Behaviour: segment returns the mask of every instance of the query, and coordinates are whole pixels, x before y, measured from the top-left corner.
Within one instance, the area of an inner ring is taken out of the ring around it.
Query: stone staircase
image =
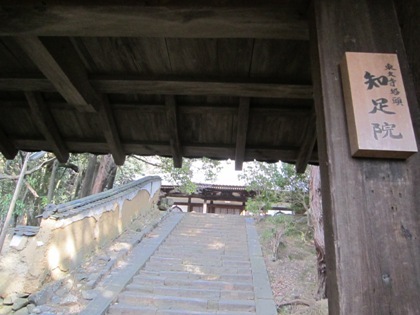
[[[253,223],[242,216],[226,215],[196,214],[192,213],[186,215],[164,242],[153,254],[145,265],[119,295],[117,300],[108,310],[108,314],[126,314],[161,315],[168,314],[191,315],[195,314],[212,315],[256,314],[265,315],[272,315],[277,314],[272,297],[264,264],[258,254],[260,250]]]

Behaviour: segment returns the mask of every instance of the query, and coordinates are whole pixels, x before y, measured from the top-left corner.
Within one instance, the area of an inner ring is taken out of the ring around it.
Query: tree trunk
[[[106,187],[108,190],[113,188],[113,187],[115,180],[118,168],[117,167],[115,163],[113,163],[113,166],[110,171],[110,176],[109,174],[107,182]]]
[[[53,165],[49,181],[47,196],[47,202],[50,203],[52,201],[55,188],[55,183],[56,175],[59,163],[58,159],[57,161],[56,159],[53,164]]]
[[[324,231],[322,210],[321,187],[321,183],[319,167],[315,166],[312,166],[310,176],[310,214],[311,222],[314,228],[314,240],[317,256],[318,284],[318,288],[316,296],[317,300],[321,299],[326,298],[326,269],[325,252]]]
[[[85,169],[81,170],[80,170],[78,174],[76,176],[75,182],[73,187],[73,191],[71,199],[73,200],[78,198],[81,187],[82,181],[85,175],[86,171]]]
[[[91,193],[93,183],[93,179],[94,179],[97,161],[97,156],[92,154],[89,157],[88,164],[80,192],[79,198],[81,198],[90,195]]]
[[[112,174],[112,170],[115,166],[115,164],[111,154],[107,154],[109,155],[104,155],[102,156],[99,164],[99,168],[93,184],[93,188],[92,189],[91,194],[95,194],[103,191],[105,188],[108,182],[109,176],[113,175]]]

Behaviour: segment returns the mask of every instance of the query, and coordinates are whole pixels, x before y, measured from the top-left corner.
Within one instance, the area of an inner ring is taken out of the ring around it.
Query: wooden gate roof
[[[237,169],[248,160],[296,162],[300,171],[310,162],[317,162],[315,127],[310,66],[308,30],[306,14],[309,0],[280,1],[234,1],[212,0],[179,1],[167,0],[145,1],[90,0],[70,1],[21,1],[17,6],[14,1],[2,1],[0,8],[0,149],[6,157],[13,158],[18,150],[46,150],[54,152],[61,161],[66,160],[70,152],[112,153],[116,162],[122,164],[126,154],[173,156],[175,165],[180,166],[183,157],[206,157],[220,159],[235,159]]]

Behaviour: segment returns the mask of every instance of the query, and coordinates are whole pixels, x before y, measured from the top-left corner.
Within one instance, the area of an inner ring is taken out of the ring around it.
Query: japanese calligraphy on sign
[[[361,53],[346,52],[341,65],[341,69],[351,150],[352,156],[357,157],[369,157],[406,159],[417,151],[417,146],[402,77],[397,56],[396,54]]]

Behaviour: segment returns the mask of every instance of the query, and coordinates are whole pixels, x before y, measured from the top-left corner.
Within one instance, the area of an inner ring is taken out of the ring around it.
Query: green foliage
[[[9,194],[2,195],[2,197],[0,201],[0,217],[5,217],[9,208],[10,203],[12,199],[13,195],[12,193],[7,193]],[[16,215],[20,215],[24,214],[25,208],[25,203],[21,200],[17,200],[14,211],[15,216]]]
[[[270,209],[275,205],[282,203],[287,203],[296,213],[303,213],[308,209],[309,199],[309,171],[302,174],[297,174],[293,165],[284,163],[276,163],[270,164],[262,162],[253,162],[248,164],[240,178],[246,182],[247,190],[255,192],[255,196],[247,200],[246,210],[256,213],[264,212]]]
[[[166,181],[170,182],[179,187],[180,192],[184,193],[189,194],[196,192],[197,186],[192,179],[195,172],[204,172],[205,181],[210,182],[215,180],[222,167],[221,166],[219,161],[217,161],[205,158],[201,159],[191,159],[183,158],[182,168],[176,168],[173,166],[173,162],[171,158],[166,158],[160,157],[159,162],[160,170],[161,174]]]
[[[143,177],[147,172],[147,163],[140,161],[134,156],[128,156],[123,166],[118,166],[117,173],[115,180],[115,186],[123,185],[138,178],[139,177]]]
[[[193,160],[184,158],[182,164],[182,168],[175,168],[173,165],[173,160],[170,158],[160,158],[160,164],[164,179],[174,184],[179,186],[179,190],[183,193],[190,194],[196,191],[197,187],[195,183],[192,182],[193,172],[192,166]]]
[[[220,161],[208,159],[209,158],[202,158],[201,161],[198,159],[193,159],[193,163],[197,163],[201,162],[202,163],[201,167],[198,168],[204,172],[205,181],[209,182],[214,182],[217,178],[222,169],[222,167]]]
[[[269,217],[267,219],[274,227],[278,227],[280,226],[283,228],[285,237],[286,236],[291,236],[300,234],[300,230],[297,225],[295,217],[290,215],[283,215],[279,214],[281,215],[277,215]]]
[[[47,196],[53,163],[55,159],[54,154],[47,153],[36,159],[29,161],[24,184],[22,191],[18,197],[14,211],[14,215],[22,215],[31,213],[39,214],[48,202]],[[2,155],[0,158],[0,192],[2,197],[0,203],[0,212],[7,212],[11,200],[15,189],[18,177],[21,171],[23,154],[21,151],[14,160],[6,160]],[[57,173],[56,179],[53,187],[54,191],[54,198],[51,202],[60,203],[65,202],[71,199],[71,189],[69,189],[76,173],[72,168],[64,167],[59,167]],[[71,155],[68,162],[73,164],[83,162],[83,155]]]

